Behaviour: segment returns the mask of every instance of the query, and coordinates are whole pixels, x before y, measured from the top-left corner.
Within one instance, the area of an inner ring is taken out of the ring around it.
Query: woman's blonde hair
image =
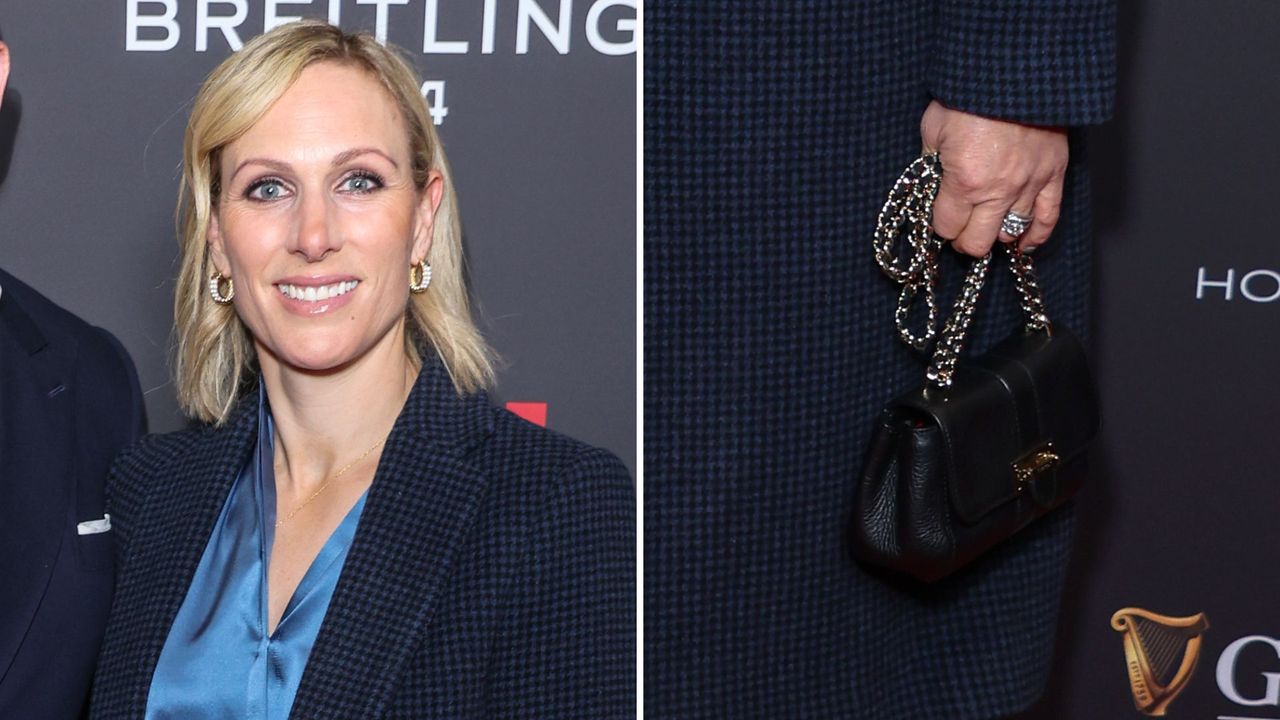
[[[320,20],[303,20],[283,25],[250,41],[211,72],[196,97],[184,138],[183,171],[178,204],[181,256],[174,308],[176,339],[175,374],[179,404],[190,416],[206,422],[223,423],[254,370],[256,355],[249,333],[231,307],[215,304],[207,288],[210,277],[216,272],[208,255],[207,234],[220,191],[220,156],[222,149],[251,128],[309,65],[326,60],[364,69],[383,86],[398,105],[409,131],[415,185],[422,191],[432,170],[444,177],[444,194],[433,223],[432,240],[427,259],[433,270],[429,291],[411,295],[407,307],[406,351],[415,362],[420,361],[418,348],[430,346],[440,357],[459,393],[472,392],[490,384],[493,374],[489,350],[472,321],[464,277],[460,227],[450,170],[413,70],[404,60],[366,33],[350,34]]]

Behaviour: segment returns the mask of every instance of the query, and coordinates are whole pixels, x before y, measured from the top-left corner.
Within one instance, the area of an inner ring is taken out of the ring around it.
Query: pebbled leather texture
[[[1100,427],[1096,391],[1082,344],[1066,329],[1056,328],[1051,332],[1018,332],[977,359],[962,360],[949,390],[922,387],[896,398],[885,407],[874,432],[857,489],[851,535],[854,555],[864,562],[932,581],[951,575],[979,555],[1076,494],[1086,476],[1086,449]],[[1051,444],[1058,463],[1039,472],[1020,491],[1014,464]]]

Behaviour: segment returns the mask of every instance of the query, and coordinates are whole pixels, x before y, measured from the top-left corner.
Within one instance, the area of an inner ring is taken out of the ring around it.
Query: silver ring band
[[[1012,237],[1017,238],[1024,234],[1033,221],[1033,218],[1020,215],[1014,212],[1010,211],[1004,217],[1001,224],[1001,231]]]

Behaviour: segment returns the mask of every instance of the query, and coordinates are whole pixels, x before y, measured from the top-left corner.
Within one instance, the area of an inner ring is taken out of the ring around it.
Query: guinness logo
[[[1122,633],[1131,688],[1136,708],[1147,716],[1164,716],[1168,707],[1187,685],[1195,669],[1201,648],[1201,635],[1209,626],[1206,616],[1202,613],[1187,617],[1168,617],[1130,606],[1117,611],[1111,618],[1111,627]]]

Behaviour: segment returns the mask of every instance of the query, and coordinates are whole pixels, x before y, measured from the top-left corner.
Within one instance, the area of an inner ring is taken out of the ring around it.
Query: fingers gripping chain
[[[912,162],[895,183],[879,215],[873,241],[876,260],[886,275],[903,286],[895,314],[895,325],[902,341],[921,352],[937,338],[927,375],[929,382],[939,388],[949,388],[992,258],[992,253],[973,261],[964,279],[960,294],[939,336],[937,329],[937,306],[938,254],[944,241],[932,232],[931,224],[933,203],[941,181],[942,168],[937,154],[928,154]],[[1049,330],[1050,326],[1040,289],[1030,258],[1009,244],[1002,244],[1008,254],[1026,319],[1026,331]],[[917,334],[908,326],[909,311],[917,295],[923,295],[927,308],[923,330]]]

